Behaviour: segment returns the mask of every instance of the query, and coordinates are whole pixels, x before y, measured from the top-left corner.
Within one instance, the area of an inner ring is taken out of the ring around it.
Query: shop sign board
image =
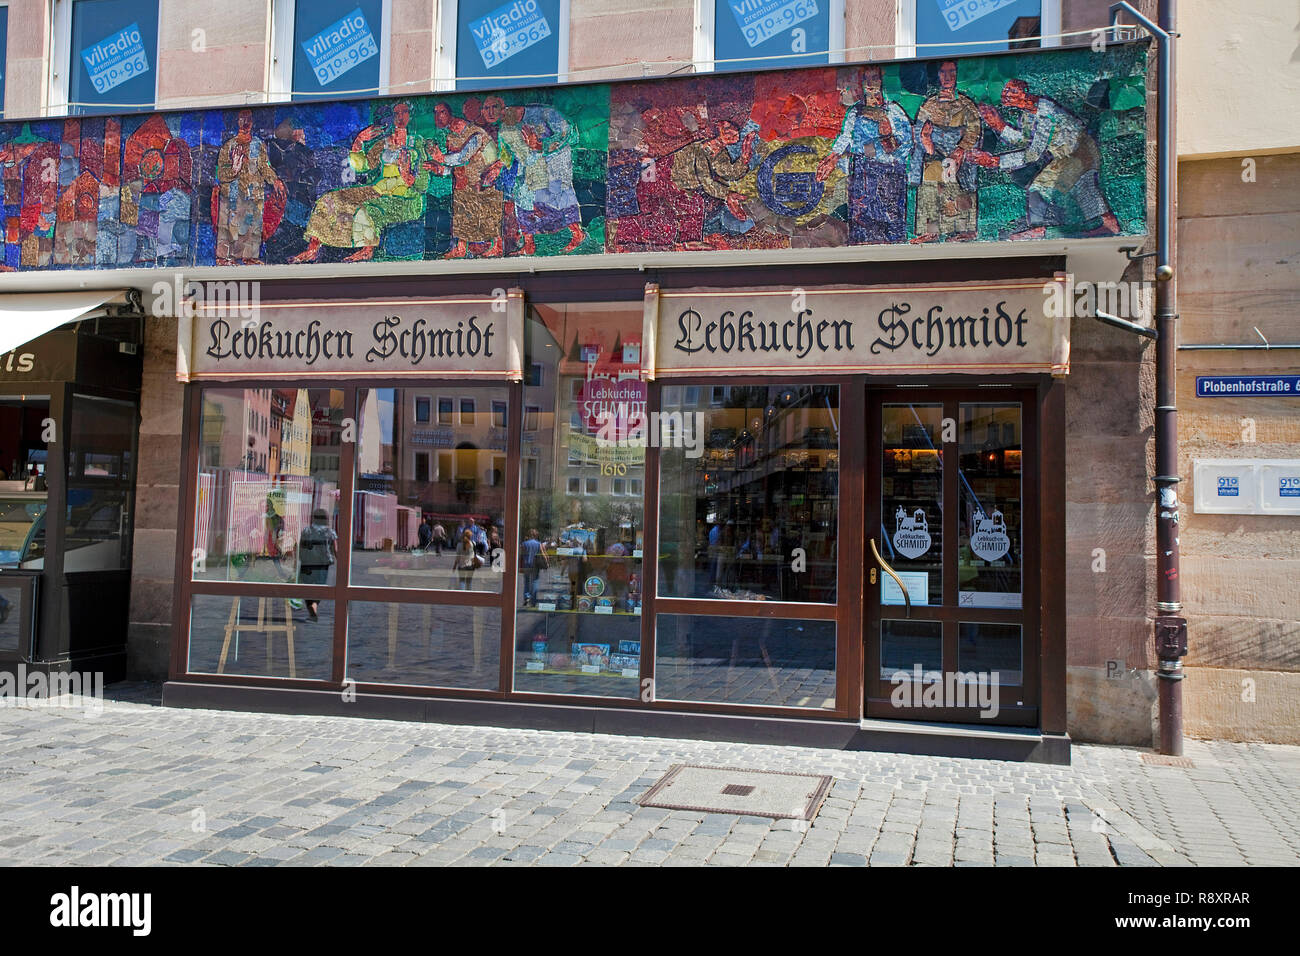
[[[663,291],[648,285],[645,302],[643,374],[647,376],[744,375],[765,372],[797,372],[801,374],[904,373],[1068,373],[1069,364],[1069,319],[1052,308],[1054,280],[1023,280],[1004,282],[972,282],[878,288],[758,289],[721,292],[709,289]]]
[[[418,298],[330,302],[280,302],[259,304],[250,317],[239,313],[222,302],[196,305],[178,318],[178,380],[235,379],[401,377],[521,380],[523,364],[523,293],[515,288],[504,296],[470,296],[438,299]]]

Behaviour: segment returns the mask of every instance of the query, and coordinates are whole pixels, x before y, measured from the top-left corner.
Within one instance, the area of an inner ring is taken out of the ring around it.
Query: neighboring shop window
[[[456,90],[466,90],[515,86],[538,86],[556,82],[567,66],[568,0],[444,0],[439,11],[443,19],[445,61],[440,61],[439,77],[447,77],[454,70]],[[454,35],[449,39],[446,35],[454,25]]]
[[[335,584],[340,478],[338,470],[343,414],[343,392],[337,389],[269,388],[207,388],[201,393],[200,464],[197,486],[193,573],[194,581],[330,585]]]
[[[150,110],[154,107],[158,64],[157,54],[159,17],[157,0],[72,0],[68,30],[68,65],[65,73],[69,114],[82,114]]]
[[[708,35],[708,20],[712,19],[713,52],[714,70],[723,71],[805,66],[830,62],[830,50],[842,46],[845,0],[701,0],[702,34]],[[833,31],[837,42],[832,44]]]
[[[476,405],[508,400],[505,386],[461,386],[460,408],[459,423],[419,424],[410,417],[415,406],[406,388],[359,389],[358,394],[358,431],[350,577],[352,586],[501,592],[504,566],[505,484],[495,480],[494,461],[506,450],[506,429],[495,427],[489,417],[472,414]],[[440,449],[427,464],[430,449]]]
[[[194,589],[190,610],[188,670],[192,672],[325,680],[332,676],[334,602],[307,588],[335,585],[339,532],[340,455],[344,416],[344,391],[333,388],[205,388],[196,396],[201,403],[192,566]],[[247,593],[238,595],[203,593],[208,582],[247,584]]]
[[[644,431],[648,387],[641,380],[642,305],[534,306],[526,327],[529,359],[545,367],[539,385],[524,387],[525,417],[522,455],[538,461],[537,472],[521,492],[514,681],[515,691],[630,698],[639,696],[644,529],[644,501],[640,494],[615,493],[615,480],[634,480],[643,488],[645,452]]]
[[[135,434],[137,411],[134,403],[76,394],[73,399],[68,453],[67,520],[64,533],[64,573],[128,568],[130,564]]]
[[[1043,35],[1042,24],[1053,17],[1058,25],[1060,0],[914,0],[916,56],[927,57],[994,52],[1003,50],[1040,47],[1040,41],[1022,39]],[[934,44],[971,44],[960,46],[943,46]]]
[[[659,595],[666,597],[835,603],[839,500],[839,387],[832,385],[724,385],[720,405],[704,404],[696,389],[697,402],[688,405],[683,386],[664,386],[661,415],[671,422],[680,415],[684,440],[665,443],[661,453]]]
[[[277,60],[282,57],[287,61],[276,65],[282,67],[291,64],[288,74],[294,100],[308,100],[380,93],[387,82],[387,32],[390,28],[385,15],[387,0],[281,0],[276,9],[277,27],[286,34],[277,44]],[[286,49],[287,41],[291,42],[292,50]]]
[[[49,395],[0,396],[0,568],[37,569],[44,568],[48,490],[45,474],[47,444],[44,438],[50,415]],[[15,610],[10,597],[5,597],[11,604],[0,604],[0,617]]]

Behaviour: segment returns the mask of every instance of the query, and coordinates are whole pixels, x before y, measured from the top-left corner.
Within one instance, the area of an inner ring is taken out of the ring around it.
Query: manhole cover
[[[1194,768],[1194,763],[1190,758],[1183,756],[1173,756],[1147,753],[1143,753],[1140,758],[1145,762],[1152,765],[1189,768]]]
[[[690,765],[675,765],[639,799],[640,806],[790,819],[813,820],[833,781],[830,776]]]

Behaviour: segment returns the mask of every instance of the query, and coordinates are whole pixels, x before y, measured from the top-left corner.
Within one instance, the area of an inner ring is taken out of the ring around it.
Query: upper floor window
[[[385,92],[388,82],[389,36],[391,30],[391,0],[276,0],[273,10],[273,48],[272,94],[278,98],[287,97],[301,101],[368,95]]]
[[[83,114],[151,110],[155,105],[158,67],[159,6],[157,0],[67,0],[55,6],[55,49],[51,64],[51,111]]]
[[[804,66],[844,61],[845,0],[696,0],[696,28],[695,60],[700,69],[722,71]]]
[[[546,85],[562,79],[567,67],[570,0],[445,0],[440,4],[439,51],[436,72],[442,89],[472,90],[498,87]]]
[[[994,52],[1020,48],[1059,45],[1059,38],[1041,40],[1027,38],[1060,34],[1061,0],[900,0],[897,27],[897,38],[901,55],[913,54],[922,58]]]

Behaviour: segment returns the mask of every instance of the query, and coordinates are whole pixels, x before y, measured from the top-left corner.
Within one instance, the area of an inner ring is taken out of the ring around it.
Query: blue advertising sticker
[[[1279,497],[1293,497],[1300,498],[1300,477],[1292,476],[1279,476]]]
[[[504,61],[551,36],[551,28],[540,8],[538,0],[514,0],[469,23],[469,29],[485,68],[492,69]]]
[[[301,44],[310,62],[317,80],[323,87],[379,53],[378,45],[359,7]]]
[[[1013,3],[1018,0],[936,0],[939,10],[950,30],[957,31],[977,20]]]
[[[1239,496],[1239,479],[1234,476],[1222,476],[1218,478],[1217,489],[1217,493],[1218,497],[1235,497]]]
[[[751,48],[817,15],[819,11],[816,0],[728,0],[728,5],[744,38]]]
[[[81,57],[86,65],[88,77],[98,93],[102,94],[135,77],[149,71],[149,66],[141,33],[137,22],[132,24],[81,51]]]

